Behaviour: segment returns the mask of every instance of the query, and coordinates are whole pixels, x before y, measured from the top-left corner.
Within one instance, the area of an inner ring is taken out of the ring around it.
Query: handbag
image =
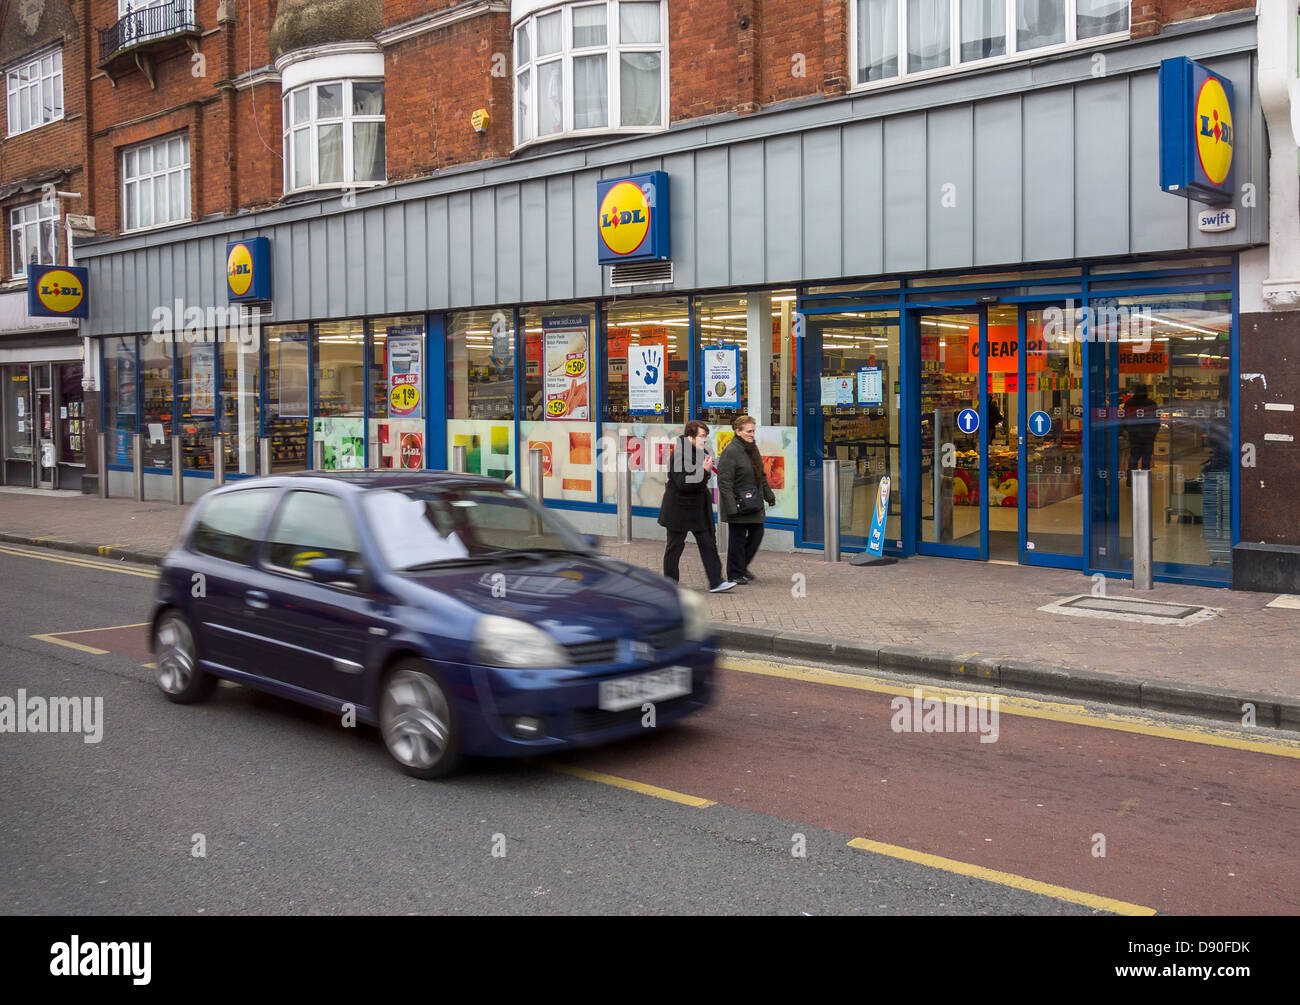
[[[735,501],[737,515],[750,515],[762,511],[764,504],[762,496],[758,488],[740,490],[736,492]]]

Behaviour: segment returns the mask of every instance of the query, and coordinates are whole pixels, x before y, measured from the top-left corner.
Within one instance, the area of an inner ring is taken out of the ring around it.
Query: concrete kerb
[[[1115,677],[1084,670],[1060,668],[1048,664],[967,654],[945,655],[905,646],[875,646],[869,643],[836,640],[825,636],[735,625],[723,622],[714,627],[719,647],[755,655],[771,655],[826,660],[864,671],[886,669],[954,681],[963,680],[999,687],[1019,689],[1056,697],[1089,698],[1114,704],[1241,722],[1244,703],[1254,704],[1257,726],[1300,731],[1300,701],[1281,700],[1259,695],[1240,695],[1222,690]],[[64,540],[51,540],[0,531],[0,541],[155,566],[160,565],[163,554]]]

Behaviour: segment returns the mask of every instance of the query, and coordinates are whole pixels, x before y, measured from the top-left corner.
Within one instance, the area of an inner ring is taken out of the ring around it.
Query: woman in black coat
[[[667,543],[664,556],[663,571],[666,578],[679,581],[679,562],[688,533],[694,534],[709,583],[710,592],[725,592],[735,587],[736,583],[723,580],[721,562],[717,551],[710,483],[713,461],[704,450],[709,428],[699,420],[686,423],[684,435],[677,439],[669,464],[669,473],[658,521],[667,531]]]
[[[777,500],[767,481],[761,455],[755,442],[756,420],[747,414],[732,420],[736,435],[722,452],[718,462],[719,496],[723,519],[729,526],[727,561],[727,578],[743,585],[757,580],[749,570],[764,537],[765,505],[775,506]],[[747,513],[739,512],[737,497],[745,494],[751,495],[753,510]]]

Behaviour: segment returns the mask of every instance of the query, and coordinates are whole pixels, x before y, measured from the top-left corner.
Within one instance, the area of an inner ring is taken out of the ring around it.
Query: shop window
[[[459,312],[450,316],[446,337],[447,421],[447,443],[449,463],[455,446],[466,447],[466,471],[513,481],[515,469],[515,334],[512,310]]]
[[[11,276],[15,279],[25,278],[27,265],[55,265],[60,254],[59,229],[60,224],[58,203],[54,200],[38,202],[15,208],[10,213]]]
[[[309,467],[308,443],[309,433],[309,329],[307,325],[281,325],[265,328],[263,369],[266,388],[264,426],[264,435],[270,439],[271,472],[299,470]]]
[[[285,168],[284,184],[286,192],[310,188],[384,183],[386,173],[384,80],[341,80],[314,82],[291,90],[283,96]]]
[[[428,466],[425,439],[425,422],[427,390],[427,363],[424,318],[420,315],[386,318],[370,322],[370,388],[369,467],[420,469]]]
[[[62,53],[60,49],[37,56],[22,64],[5,71],[8,117],[8,134],[12,136],[41,126],[62,118],[64,114]]]
[[[85,464],[86,438],[87,433],[84,408],[83,367],[82,363],[57,364],[58,375],[60,440],[58,460],[62,463]]]
[[[133,441],[137,419],[137,374],[136,341],[134,336],[105,338],[101,343],[104,383],[104,428],[109,435],[108,452],[109,464],[128,465],[134,464]]]
[[[34,426],[33,397],[27,364],[0,367],[0,376],[3,380],[4,435],[5,459],[30,463],[33,459]]]
[[[364,419],[365,397],[364,370],[364,323],[359,320],[320,322],[315,327],[315,371],[313,385],[313,441],[321,444],[321,462],[325,470],[364,468]]]
[[[173,344],[149,337],[140,339],[140,393],[141,399],[140,430],[143,434],[144,467],[171,468],[171,440],[173,424]]]
[[[259,453],[259,359],[257,348],[232,340],[217,344],[221,362],[221,426],[225,455],[225,470],[227,474],[254,475],[258,473]]]
[[[1039,55],[1087,40],[1127,35],[1129,28],[1129,0],[854,0],[852,7],[852,50],[855,82],[860,85],[946,71],[989,61]]]
[[[545,498],[597,502],[597,480],[598,447],[593,377],[595,354],[596,311],[592,302],[521,310],[520,317],[525,353],[524,414],[519,426],[521,482],[526,489],[530,484],[529,451],[535,448],[543,451],[543,494]]]
[[[162,226],[190,220],[191,216],[191,191],[190,148],[188,132],[175,135],[127,149],[122,153],[123,211],[123,231]]]
[[[213,471],[213,434],[215,425],[218,352],[221,347],[214,342],[178,342],[177,347],[178,387],[182,444],[182,462],[184,470]]]
[[[523,19],[515,27],[515,144],[567,134],[619,129],[654,129],[664,127],[667,102],[667,6],[658,0],[621,2],[568,3]]]

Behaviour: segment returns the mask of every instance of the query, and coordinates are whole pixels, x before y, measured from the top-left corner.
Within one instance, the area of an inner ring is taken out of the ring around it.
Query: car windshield
[[[537,506],[526,494],[510,486],[456,485],[433,483],[372,490],[364,494],[364,507],[386,563],[396,571],[408,571],[435,566],[523,556],[537,552],[590,553],[591,547],[558,517]]]

